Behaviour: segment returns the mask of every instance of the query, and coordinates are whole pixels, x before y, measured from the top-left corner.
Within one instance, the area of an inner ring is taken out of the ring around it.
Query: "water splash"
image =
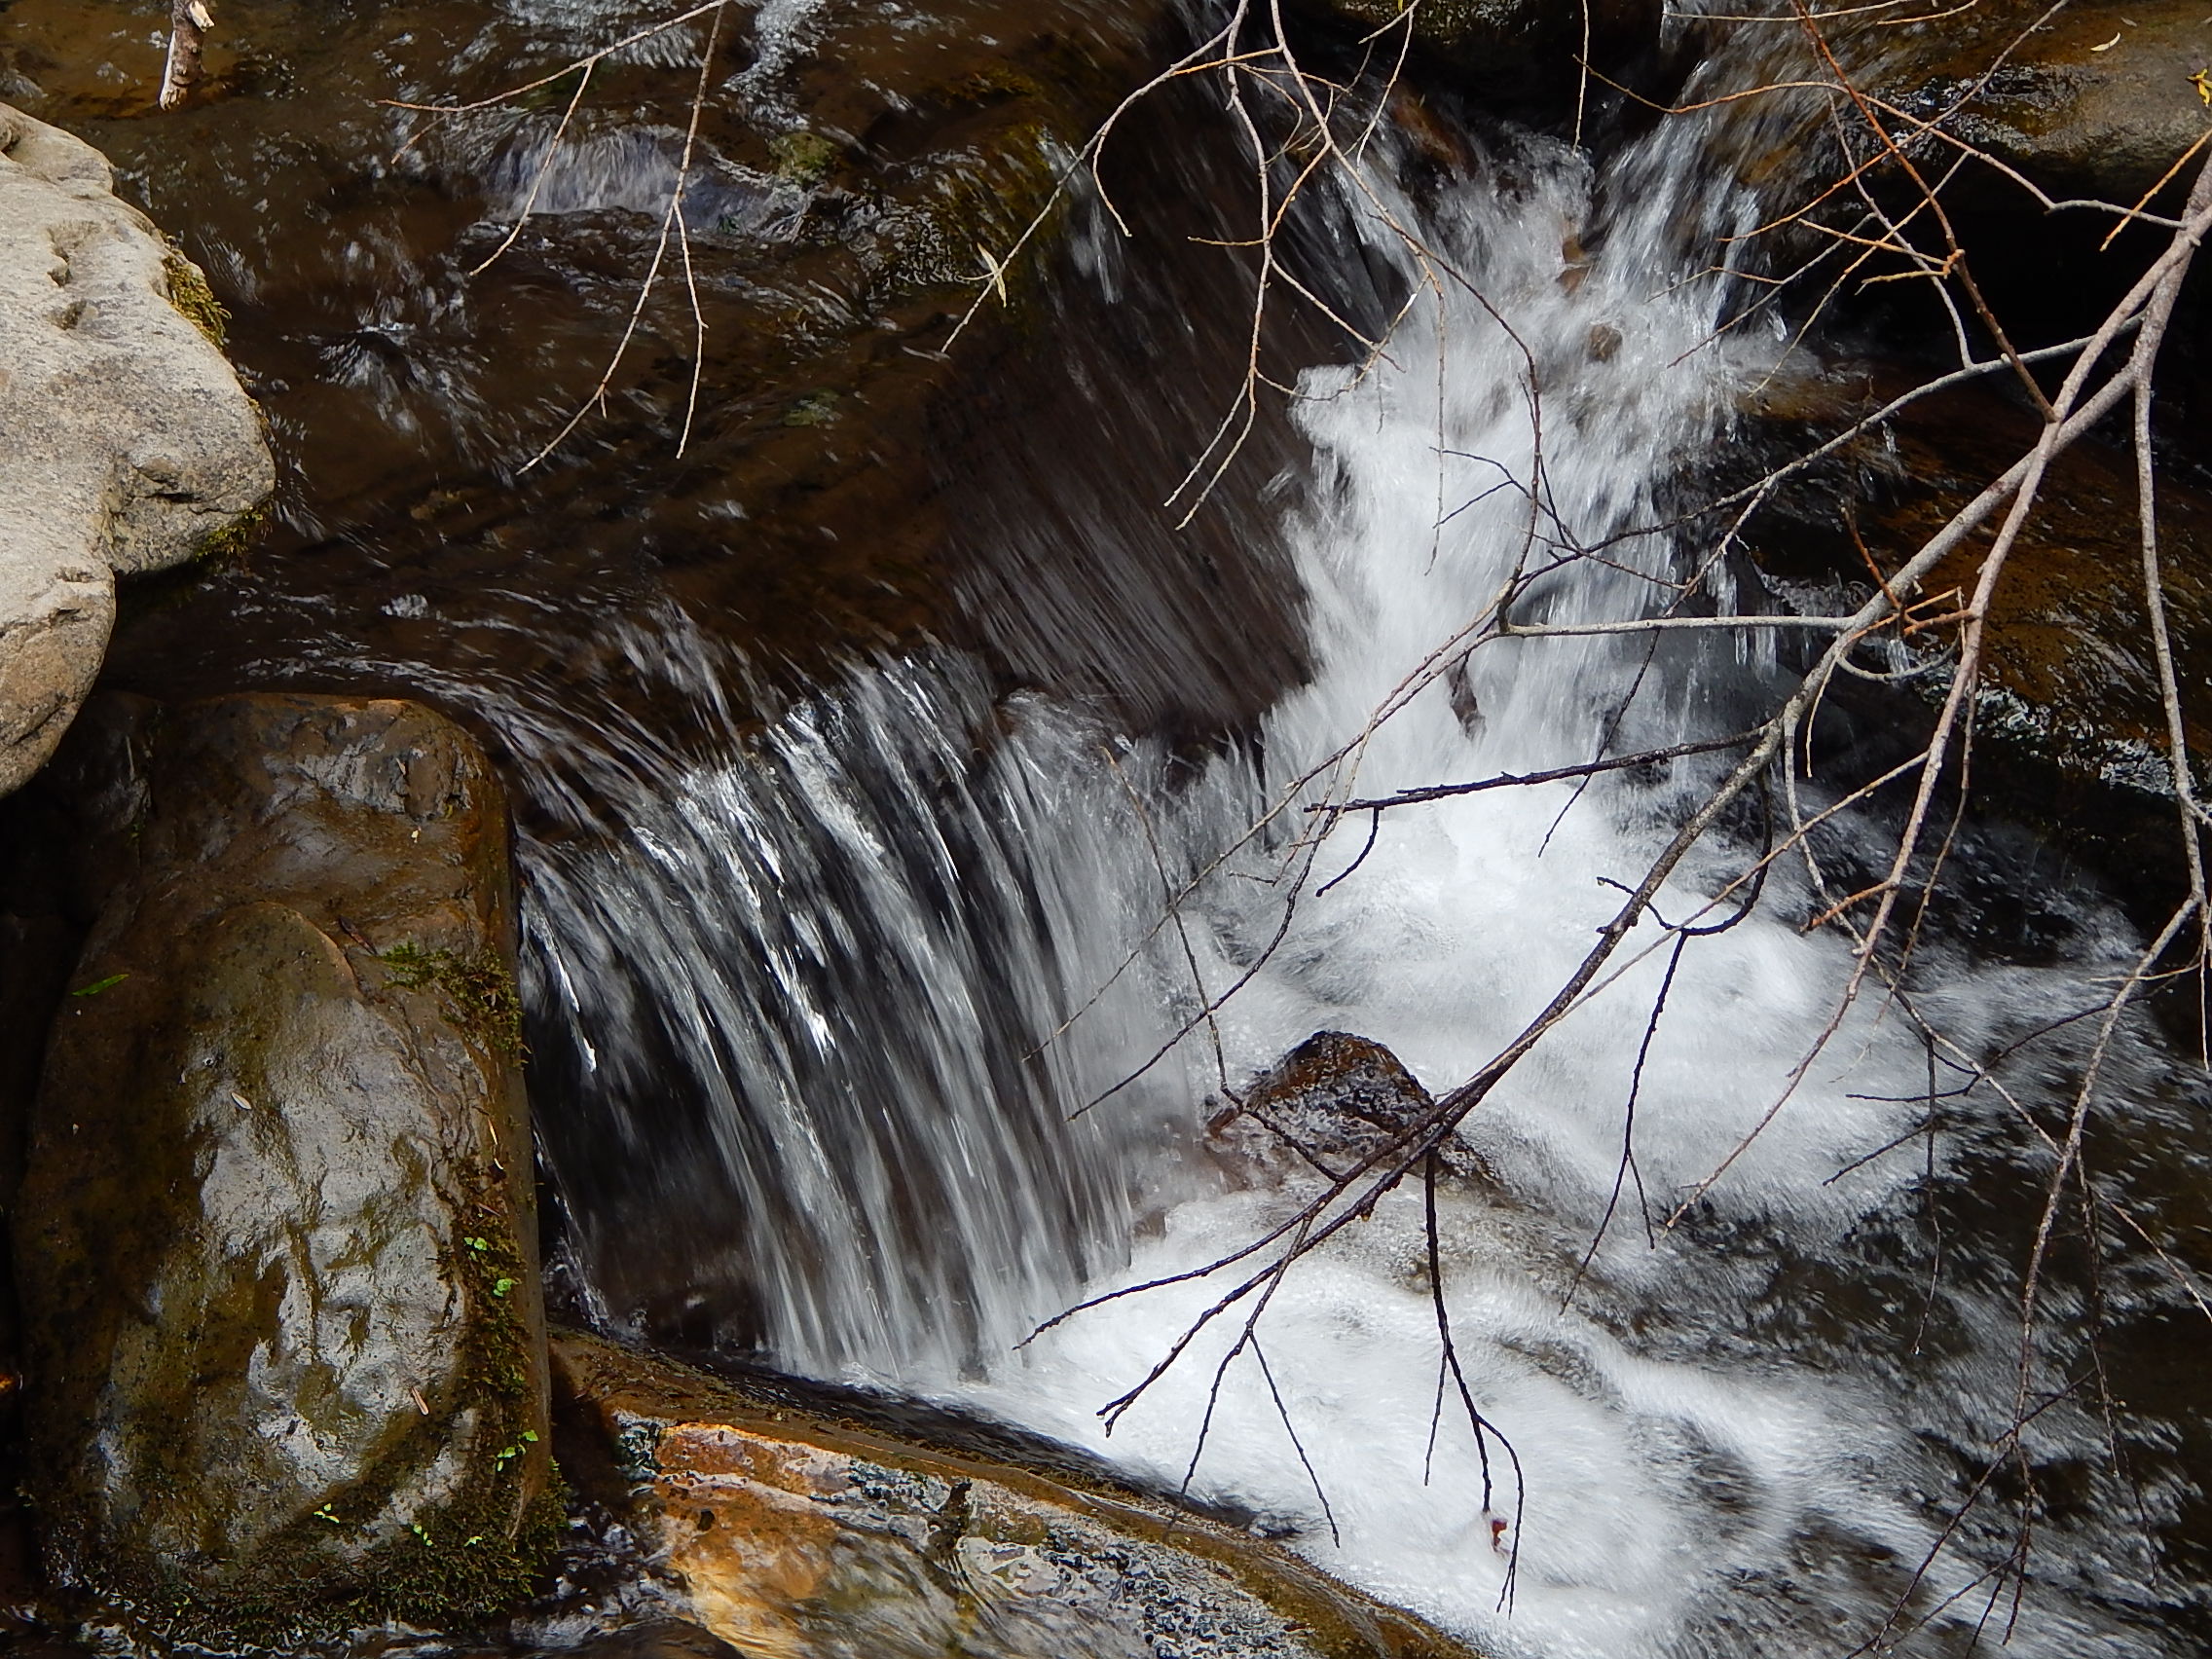
[[[1974,1574],[2006,1539],[1977,1528],[1913,1590],[1909,1582],[2004,1397],[2013,1337],[1995,1243],[1960,1279],[1929,1288],[1909,1239],[1933,1201],[1928,1169],[1996,1167],[1965,1119],[1914,1156],[1877,1156],[1918,1122],[1927,1057],[1907,1034],[1862,1012],[1679,1229],[1658,1234],[1633,1204],[1579,1272],[1616,1185],[1632,1076],[1640,1191],[1660,1213],[1702,1183],[1761,1124],[1834,1008],[1850,965],[1831,940],[1797,933],[1786,878],[1763,912],[1689,954],[1644,1052],[1665,965],[1654,926],[1629,940],[1627,969],[1493,1092],[1464,1133],[1492,1176],[1445,1195],[1445,1285],[1477,1398],[1518,1446],[1526,1486],[1479,1479],[1480,1450],[1449,1417],[1433,1430],[1438,1353],[1416,1195],[1400,1194],[1285,1282],[1263,1332],[1272,1382],[1246,1364],[1207,1400],[1219,1340],[1203,1343],[1107,1440],[1093,1412],[1149,1369],[1215,1292],[1196,1285],[1115,1303],[1009,1354],[1012,1339],[1078,1295],[1191,1268],[1247,1242],[1300,1201],[1296,1181],[1237,1189],[1192,1153],[1213,1034],[1202,1029],[1138,1087],[1082,1110],[1166,1042],[1196,1002],[1258,969],[1217,1024],[1228,1068],[1254,1069],[1319,1026],[1376,1036],[1438,1088],[1470,1075],[1545,1001],[1663,839],[1694,777],[1493,793],[1389,815],[1363,860],[1354,836],[1325,847],[1278,946],[1280,837],[1205,882],[1185,935],[1154,929],[1161,899],[1313,761],[1352,742],[1404,676],[1484,608],[1530,546],[1530,498],[1497,482],[1543,477],[1537,527],[1606,553],[1547,577],[1523,619],[1638,615],[1683,558],[1667,536],[1610,537],[1657,512],[1659,482],[1722,431],[1736,388],[1775,360],[1775,336],[1712,338],[1726,297],[1686,252],[1750,210],[1711,185],[1711,159],[1757,129],[1677,123],[1619,158],[1602,190],[1580,156],[1532,139],[1504,149],[1436,209],[1395,204],[1481,288],[1417,307],[1376,373],[1309,376],[1305,421],[1317,477],[1295,532],[1317,673],[1267,719],[1261,742],[1188,778],[1139,745],[1103,763],[1096,730],[1034,699],[995,711],[980,677],[952,659],[869,673],[697,756],[594,776],[591,832],[529,841],[534,1043],[571,1098],[546,1119],[584,1270],[618,1320],[765,1351],[787,1366],[972,1401],[1177,1481],[1211,1412],[1197,1485],[1258,1505],[1325,1567],[1510,1654],[1612,1658],[1846,1651],[1906,1600],[1931,1653],[1963,1650],[1992,1611]],[[1614,641],[1520,641],[1489,647],[1355,748],[1360,793],[1587,758],[1601,744],[1714,730],[1775,671],[1755,650],[1645,655]],[[2025,1595],[2013,1650],[2140,1656],[2181,1650],[2122,1605],[2156,1602],[2146,1572],[2090,1524],[2046,1526],[2044,1580]],[[2074,1006],[2128,942],[2087,901],[2077,907],[2069,962],[2034,972],[1959,963],[1931,1005],[1988,1034],[2028,1030]],[[2052,1410],[2034,1428],[2035,1457],[2091,1463],[2102,1456],[2086,1414]],[[1712,890],[1724,846],[1680,871],[1659,907],[1686,914]],[[2134,1099],[2168,1087],[2148,1048],[2131,1051]],[[2047,1094],[2072,1063],[2062,1048],[2033,1060]],[[2172,1508],[2185,1487],[2154,1481],[2146,1504]]]

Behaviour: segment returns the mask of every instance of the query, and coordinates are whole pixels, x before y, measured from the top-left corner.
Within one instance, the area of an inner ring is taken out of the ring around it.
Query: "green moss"
[[[801,130],[779,134],[769,140],[769,148],[774,161],[776,177],[804,187],[818,184],[833,170],[841,154],[840,146],[825,136]]]
[[[173,243],[166,240],[163,268],[169,303],[218,350],[225,350],[231,314],[215,296],[201,270]]]
[[[403,943],[381,953],[392,982],[406,989],[435,989],[449,1005],[452,1024],[498,1052],[520,1057],[524,1051],[520,997],[510,973],[496,953],[487,950],[464,958],[443,948],[426,951],[411,943]]]
[[[196,564],[207,569],[235,569],[242,566],[247,553],[266,532],[272,517],[270,503],[266,502],[231,518],[203,539],[195,555]]]

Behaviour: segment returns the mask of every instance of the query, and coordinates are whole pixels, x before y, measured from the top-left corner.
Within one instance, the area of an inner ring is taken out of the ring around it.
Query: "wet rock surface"
[[[2181,0],[2154,0],[2153,4],[2070,6],[2046,17],[2046,8],[2013,3],[1979,11],[1964,18],[1916,25],[1881,89],[1907,116],[1927,120],[1958,107],[1950,127],[1958,138],[2023,174],[2055,199],[2087,198],[2131,206],[2154,191],[2208,128],[2208,111],[2194,77],[2211,65],[2203,8]],[[2030,205],[2024,193],[1978,167],[1967,174],[1977,196],[1993,200],[2009,195],[2023,211]]]
[[[51,1577],[148,1636],[287,1644],[392,1616],[430,1620],[482,1612],[527,1586],[543,1523],[549,1453],[529,1136],[512,985],[514,918],[503,794],[473,741],[444,717],[410,703],[261,694],[171,708],[114,694],[97,699],[36,789],[73,832],[75,902],[93,917],[49,1042],[15,1223],[16,1271],[25,1320],[29,1461]]]
[[[739,1649],[701,1627],[679,1620],[654,1620],[618,1630],[574,1645],[539,1650],[531,1659],[552,1659],[553,1654],[565,1659],[744,1659]]]
[[[1992,597],[1972,714],[1973,819],[2005,838],[2031,832],[2041,872],[2013,871],[1976,890],[1966,911],[1997,924],[2023,903],[2036,912],[2045,884],[2115,893],[2142,926],[2160,926],[2186,877],[2175,833],[2166,729],[2145,598],[2132,456],[2092,437],[2057,456]],[[1926,396],[1780,483],[1741,529],[1748,593],[1764,585],[1767,605],[1809,614],[1854,610],[1964,504],[2034,445],[2039,422],[2010,385],[1996,376]],[[2000,515],[1923,581],[1910,635],[1885,630],[1855,657],[1881,682],[1839,675],[1823,695],[1812,748],[1819,774],[1830,788],[1857,788],[1901,764],[1929,739],[1958,661],[1957,609],[1976,580]],[[1687,499],[1707,502],[1796,460],[1878,411],[1919,380],[1905,362],[1851,360],[1766,384],[1742,414],[1734,441],[1685,485]],[[2180,682],[2185,731],[2199,773],[2211,731],[2194,690],[2212,675],[2212,504],[2187,464],[2163,464],[2157,487],[2163,591]],[[1803,645],[1784,649],[1784,666],[1806,661]],[[1733,522],[1733,511],[1710,521],[1715,538]],[[1874,809],[1901,808],[1893,789]]]
[[[1182,1659],[1198,1654],[1466,1659],[1466,1650],[1406,1613],[1385,1608],[1264,1541],[1114,1490],[1082,1488],[1014,1464],[925,1447],[785,1403],[756,1399],[718,1379],[581,1334],[556,1332],[553,1340],[564,1462],[586,1489],[603,1488],[652,1541],[690,1619],[747,1652],[773,1652],[789,1659]]]
[[[1411,7],[1402,0],[1309,0],[1309,10],[1330,12],[1359,31],[1386,58],[1406,50],[1409,28],[1414,52],[1438,58],[1478,93],[1517,109],[1575,100],[1578,60],[1613,65],[1657,42],[1664,8],[1650,0],[1589,0],[1588,5],[1558,4],[1553,0],[1421,0]]]
[[[1279,1162],[1287,1156],[1325,1175],[1344,1174],[1387,1150],[1433,1110],[1436,1101],[1388,1048],[1367,1037],[1326,1030],[1314,1033],[1236,1092],[1211,1119],[1208,1129],[1216,1143],[1263,1162]],[[1439,1161],[1449,1173],[1465,1179],[1485,1175],[1479,1157],[1456,1139],[1447,1140]]]
[[[1993,596],[1984,645],[1984,728],[2025,744],[2074,775],[2150,791],[2164,790],[2165,719],[2153,652],[2139,542],[2133,457],[2093,439],[2058,455]],[[1747,528],[1747,546],[1786,598],[1799,608],[1857,604],[2037,440],[2036,416],[1993,385],[1968,385],[1923,398],[1777,490]],[[2158,497],[2163,590],[2183,686],[2202,684],[2212,673],[2212,499],[2178,468],[2159,478]],[[1734,463],[1744,468],[1807,451],[1883,406],[1911,384],[1900,367],[1875,365],[1779,389],[1767,411],[1753,416]],[[1927,700],[1942,696],[1956,629],[1939,623],[1971,591],[1999,521],[1995,519],[1922,582],[1924,626],[1896,666],[1923,665],[1904,684]],[[2193,747],[2201,752],[2209,733],[2194,698],[2183,705]]]
[[[194,305],[207,323],[204,281],[139,212],[114,198],[107,160],[69,134],[0,104],[0,794],[18,787],[54,750],[97,675],[115,615],[114,578],[180,565],[210,546],[270,496],[274,470],[256,413],[219,349],[180,308]]]
[[[1020,1467],[909,1443],[790,1406],[757,1401],[719,1380],[580,1334],[555,1333],[554,1349],[565,1459],[583,1485],[597,1477],[656,1546],[694,1621],[744,1651],[802,1659],[1189,1659],[1201,1654],[1344,1659],[1359,1656],[1465,1656],[1466,1650],[1408,1615],[1383,1607],[1265,1542],[1111,1490],[1079,1488]]]

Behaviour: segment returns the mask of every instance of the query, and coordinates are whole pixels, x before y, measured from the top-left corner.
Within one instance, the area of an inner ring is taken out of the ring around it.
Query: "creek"
[[[480,96],[651,14],[561,4],[276,7],[240,29],[232,93],[165,127],[132,108],[147,26],[121,7],[16,0],[12,97],[97,141],[212,276],[289,468],[272,541],[241,568],[149,597],[119,639],[111,679],[165,696],[264,683],[423,695],[486,732],[519,797],[533,1095],[569,1306],[644,1339],[989,1416],[1091,1449],[1133,1475],[1247,1511],[1325,1568],[1507,1656],[1841,1655],[1906,1608],[1890,1639],[1918,1654],[2183,1655],[2211,1641],[2201,1324],[2141,1243],[2107,1235],[2101,1269],[2055,1273],[2039,1387],[2100,1365],[2130,1380],[2120,1419],[2063,1389],[2023,1434],[2044,1495],[2026,1585],[1998,1574],[2013,1535],[1994,1503],[1942,1538],[2008,1421],[2018,1361],[2017,1271],[2046,1172],[1998,1089],[1960,1092],[1908,1023],[1862,1002],[1794,1085],[1852,970],[1800,874],[1781,868],[1745,923],[1681,950],[1646,921],[1614,978],[1489,1096],[1460,1132],[1485,1173],[1442,1194],[1443,1285],[1471,1390],[1515,1456],[1443,1411],[1419,1188],[1410,1183],[1284,1278],[1251,1355],[1211,1381],[1235,1329],[1209,1333],[1107,1434],[1099,1419],[1219,1292],[1209,1280],[1121,1298],[1022,1341],[1077,1299],[1183,1272],[1244,1246],[1307,1196],[1209,1142],[1210,1099],[1320,1028],[1375,1037],[1438,1091],[1474,1073],[1540,1009],[1714,773],[1707,761],[1420,804],[1310,840],[1303,807],[1728,733],[1789,670],[1753,637],[1662,652],[1603,637],[1497,642],[1378,726],[1373,712],[1491,601],[1530,544],[1530,525],[1605,558],[1564,563],[1528,608],[1558,624],[1640,615],[1696,551],[1648,527],[1789,346],[1780,322],[1716,334],[1748,287],[1712,250],[1757,218],[1739,165],[1789,136],[1725,106],[1587,151],[1497,126],[1457,132],[1449,169],[1394,132],[1290,234],[1343,313],[1373,328],[1415,296],[1372,365],[1289,323],[1268,336],[1299,384],[1184,538],[1159,506],[1236,392],[1240,285],[1174,237],[1126,244],[1090,196],[1069,209],[1029,323],[988,324],[935,385],[943,302],[907,303],[854,247],[898,236],[899,198],[830,194],[776,168],[765,139],[812,121],[955,178],[983,111],[913,116],[989,24],[1048,35],[1102,84],[1160,53],[1135,8],[891,7],[769,0],[749,19],[703,201],[709,359],[703,437],[676,458],[689,320],[671,312],[604,421],[539,470],[514,468],[593,388],[659,214],[696,40],[665,39],[618,65],[512,254],[482,276],[561,111],[451,126],[410,153],[402,102]],[[2035,910],[2032,950],[1939,912],[1916,974],[1918,1007],[2034,1113],[2062,1119],[2089,1038],[2073,1022],[2142,941],[2089,880],[2054,885],[2045,850],[1994,822],[1961,833],[1961,869]],[[2202,1245],[2212,1157],[2202,1078],[2146,1017],[2120,1029],[2092,1157],[2111,1194]],[[1211,115],[1192,101],[1140,129],[1130,189],[1171,230],[1235,209],[1233,134],[1141,149]],[[1689,915],[1757,849],[1740,826],[1677,871],[1658,909]],[[1463,277],[1428,293],[1385,212]],[[1707,91],[1752,79],[1754,41],[1700,70]],[[1878,844],[1872,814],[1832,831],[1839,859]]]

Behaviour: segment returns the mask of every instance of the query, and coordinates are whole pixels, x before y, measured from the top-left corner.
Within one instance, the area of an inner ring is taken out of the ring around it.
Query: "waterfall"
[[[1119,1262],[1133,1225],[1139,1172],[1161,1161],[1188,1110],[1179,1070],[1135,1092],[1123,1116],[1065,1123],[1066,1101],[1138,1062],[1159,1021],[1160,989],[1147,967],[1116,976],[1159,898],[1141,839],[1128,832],[1133,790],[1153,780],[1141,758],[1109,765],[1097,732],[1034,701],[994,708],[974,666],[947,659],[878,667],[793,709],[755,738],[729,732],[722,761],[680,761],[634,730],[601,752],[536,747],[537,797],[574,801],[579,819],[617,819],[615,833],[533,833],[521,847],[535,1076],[567,1107],[551,1114],[546,1135],[577,1266],[609,1316],[665,1338],[759,1352],[802,1373],[878,1378],[973,1372],[1087,1273]],[[717,672],[698,638],[664,618],[634,656],[695,661],[700,683]],[[1081,1025],[1049,1042],[1065,1012],[1088,1000]]]
[[[1732,288],[1703,274],[1714,233],[1751,222],[1714,171],[1773,136],[1720,117],[1662,124],[1596,176],[1565,144],[1501,138],[1470,176],[1423,206],[1374,186],[1470,283],[1413,305],[1381,362],[1308,374],[1299,410],[1314,475],[1289,529],[1308,594],[1314,676],[1269,714],[1258,739],[1193,769],[1036,696],[995,705],[981,671],[951,653],[867,667],[699,754],[642,765],[539,744],[543,775],[581,776],[593,805],[525,842],[534,1051],[561,1105],[545,1133],[577,1268],[610,1322],[761,1352],[785,1367],[975,1404],[1177,1483],[1210,1419],[1193,1487],[1248,1505],[1325,1567],[1511,1655],[1766,1655],[1847,1651],[1905,1598],[1928,1652],[1961,1651],[1991,1611],[1974,1575],[1999,1549],[1980,1526],[1906,1593],[2009,1387],[2012,1307],[1993,1264],[1936,1287],[1907,1251],[1936,1178],[1974,1150],[1971,1120],[1901,1150],[1930,1094],[1927,1052],[1901,1025],[1857,1011],[1793,1090],[1790,1075],[1835,1010],[1851,962],[1781,877],[1751,919],[1686,951],[1652,1028],[1668,956],[1648,922],[1622,950],[1623,970],[1487,1098],[1461,1133],[1493,1177],[1444,1198],[1444,1277],[1471,1387],[1521,1461],[1485,1501],[1475,1441],[1449,1413],[1433,1428],[1438,1358],[1417,1192],[1401,1192],[1287,1277],[1263,1327],[1270,1373],[1239,1363],[1208,1405],[1215,1361],[1233,1333],[1203,1341],[1107,1437],[1094,1413],[1143,1376],[1218,1289],[1196,1282],[1110,1303],[1013,1346],[1078,1297],[1188,1270],[1249,1241],[1300,1201],[1298,1191],[1226,1182],[1196,1150],[1214,1056],[1203,1029],[1109,1099],[1213,994],[1251,975],[1217,1021],[1233,1080],[1322,1027],[1376,1037],[1437,1089],[1470,1076],[1540,1008],[1662,843],[1702,770],[1467,795],[1347,825],[1321,847],[1279,943],[1286,837],[1263,838],[1201,882],[1176,929],[1156,926],[1172,892],[1325,756],[1351,756],[1323,782],[1371,796],[1713,731],[1779,670],[1749,646],[1656,655],[1618,640],[1521,640],[1491,645],[1363,739],[1375,709],[1498,593],[1531,522],[1606,555],[1551,575],[1524,612],[1557,621],[1643,615],[1688,551],[1654,533],[1663,482],[1724,432],[1732,401],[1783,355],[1776,328],[1716,333]],[[2089,1526],[2049,1525],[2011,1644],[2031,1655],[2173,1652],[2114,1606],[2154,1600],[2142,1566]],[[2065,963],[2033,971],[1956,958],[1928,1002],[1969,1041],[1996,1049],[2067,1008],[2132,947],[2123,928],[2085,899]],[[2099,1459],[2096,1424],[2071,1408],[2038,1421],[2037,1456]],[[1918,1298],[1941,1363],[1859,1346]],[[1632,1076],[1641,1191],[1580,1270],[1616,1187]],[[1658,908],[1693,912],[1729,864],[1723,846],[1679,870]],[[2155,1093],[2164,1063],[2135,1033],[2115,1068]],[[1655,1224],[1726,1162],[1728,1172],[1672,1231]],[[2034,1060],[2046,1090],[2064,1086],[2064,1044]],[[1396,238],[1370,222],[1372,259],[1406,262]]]

